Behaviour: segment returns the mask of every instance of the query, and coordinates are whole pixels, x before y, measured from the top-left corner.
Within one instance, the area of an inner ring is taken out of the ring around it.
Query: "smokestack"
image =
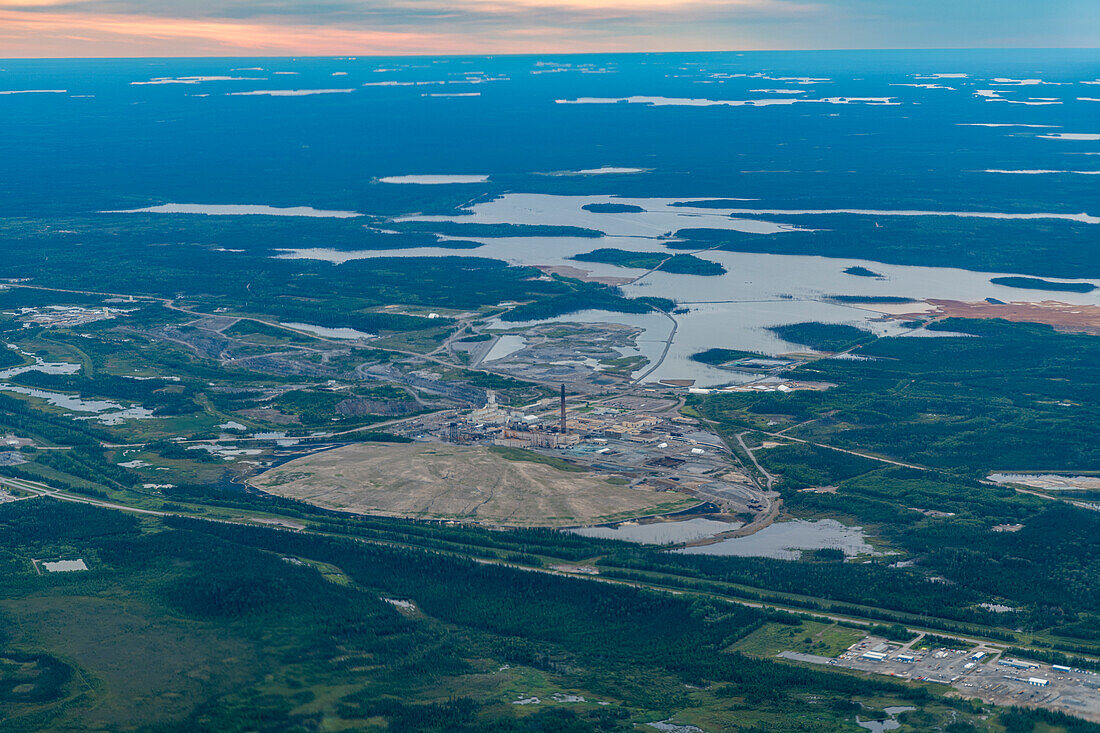
[[[566,406],[565,385],[562,383],[560,394],[560,433],[564,435],[566,432]]]

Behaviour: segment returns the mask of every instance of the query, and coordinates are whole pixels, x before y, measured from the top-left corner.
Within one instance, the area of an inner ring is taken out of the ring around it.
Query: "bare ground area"
[[[595,474],[568,472],[539,463],[510,461],[483,448],[440,444],[387,444],[370,443],[352,445],[300,458],[253,478],[250,484],[263,491],[340,511],[401,517],[470,520],[487,524],[513,526],[563,526],[598,523],[679,510],[699,502],[681,494],[633,488],[617,484]]]
[[[1009,321],[1041,323],[1050,324],[1058,331],[1079,332],[1100,335],[1100,306],[1090,305],[1074,305],[1056,301],[998,303],[981,302],[971,303],[959,301],[930,299],[926,302],[935,308],[931,315],[968,318],[1001,318]],[[910,310],[895,317],[902,318],[926,316],[931,314],[926,310]]]
[[[552,275],[556,274],[565,277],[573,278],[581,280],[585,282],[596,282],[614,286],[625,284],[631,282],[634,278],[626,277],[604,276],[594,276],[590,270],[580,268],[567,265],[535,265],[536,268],[548,275]]]

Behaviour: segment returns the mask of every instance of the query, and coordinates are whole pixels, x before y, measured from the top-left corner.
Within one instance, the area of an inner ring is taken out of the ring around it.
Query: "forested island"
[[[998,277],[990,279],[991,283],[1013,288],[1062,292],[1086,293],[1094,291],[1097,287],[1090,283],[1069,283],[1052,281],[1039,278],[1021,277]]]
[[[721,264],[689,254],[665,254],[654,252],[636,252],[610,248],[600,248],[587,253],[573,255],[572,260],[584,262],[598,262],[623,267],[651,270],[655,269],[674,274],[716,276],[726,274],[726,269]]]

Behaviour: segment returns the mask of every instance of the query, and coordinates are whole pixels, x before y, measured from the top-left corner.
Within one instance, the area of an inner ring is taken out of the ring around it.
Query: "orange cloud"
[[[60,55],[146,55],[163,52],[173,55],[183,49],[194,48],[199,51],[225,53],[233,52],[308,55],[386,53],[424,47],[439,52],[458,51],[453,39],[433,34],[312,26],[287,26],[270,23],[166,18],[136,15],[113,15],[70,12],[26,12],[15,10],[0,10],[0,26],[7,41],[0,42],[0,57],[22,56],[27,54],[8,52],[26,48],[42,48],[72,51]],[[65,43],[72,44],[78,39],[78,46],[70,48]]]
[[[686,10],[698,11],[719,10],[727,14],[762,12],[774,15],[784,15],[801,13],[819,9],[817,4],[792,2],[788,0],[464,0],[449,6],[469,10],[491,9],[506,12],[524,8],[559,9],[566,12],[583,14],[591,12],[598,13],[609,10],[654,14],[682,13]]]
[[[654,29],[667,23],[670,15],[723,13],[736,14],[772,13],[783,15],[812,11],[816,6],[789,0],[391,0],[391,10],[439,11],[450,17],[437,16],[413,26],[415,13],[405,22],[379,27],[297,24],[285,16],[245,20],[165,17],[136,13],[103,13],[50,7],[64,2],[67,6],[82,0],[0,0],[0,57],[74,57],[248,55],[319,55],[533,53],[650,50],[685,50],[701,48],[698,38],[663,39],[655,49]],[[721,45],[745,50],[762,47],[746,39],[731,38],[726,34]],[[631,27],[610,28],[597,21],[607,18],[630,21]]]
[[[69,5],[77,2],[88,1],[86,0],[0,0],[0,9],[49,7],[59,5]]]

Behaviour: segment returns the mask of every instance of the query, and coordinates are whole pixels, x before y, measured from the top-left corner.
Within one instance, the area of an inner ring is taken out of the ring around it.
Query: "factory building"
[[[581,441],[581,436],[574,434],[551,433],[538,430],[522,430],[504,429],[501,434],[493,440],[493,444],[506,447],[523,448],[558,448],[578,445]]]
[[[1000,663],[1001,665],[1021,670],[1038,669],[1040,665],[1036,663],[1027,662],[1017,659],[1001,660]]]
[[[489,391],[487,397],[487,402],[484,407],[472,410],[466,417],[467,423],[482,425],[507,425],[515,423],[523,424],[537,421],[536,417],[524,415],[523,412],[505,407],[498,404],[495,392]]]

